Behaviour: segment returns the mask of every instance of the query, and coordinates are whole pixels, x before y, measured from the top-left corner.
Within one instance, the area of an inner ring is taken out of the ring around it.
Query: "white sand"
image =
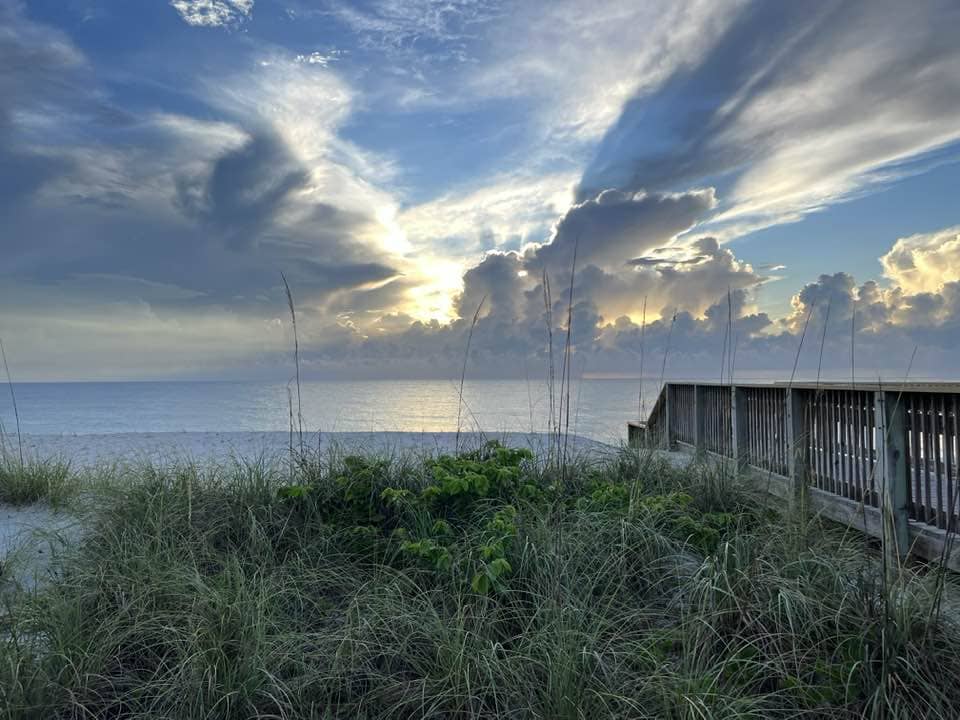
[[[82,529],[78,519],[66,511],[58,512],[41,503],[21,508],[0,504],[0,588],[13,583],[29,589],[43,582],[49,570],[52,556],[81,535]]]
[[[162,463],[187,460],[202,462],[231,460],[236,457],[251,458],[280,458],[286,452],[290,441],[289,433],[279,432],[183,432],[179,433],[142,433],[31,435],[24,436],[24,450],[29,457],[46,458],[57,457],[70,462],[75,467],[89,467],[118,460],[129,461],[143,460]],[[433,454],[454,451],[457,439],[455,433],[359,432],[304,434],[304,443],[307,447],[324,451],[337,447],[349,451],[361,451],[381,455],[393,455],[411,452]],[[548,447],[548,436],[544,434],[510,433],[463,433],[460,437],[460,448],[475,448],[487,439],[496,439],[508,445],[529,448],[538,453]],[[615,452],[613,446],[582,438],[570,437],[569,452],[579,455],[585,453],[595,456]],[[11,438],[7,437],[7,448],[11,447]],[[294,437],[294,444],[299,446],[299,438]]]

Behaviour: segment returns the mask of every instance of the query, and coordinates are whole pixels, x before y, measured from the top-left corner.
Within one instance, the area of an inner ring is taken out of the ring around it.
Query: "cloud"
[[[145,109],[137,100],[118,104],[119,82],[100,83],[90,60],[62,33],[24,18],[24,7],[0,0],[0,216],[4,229],[4,264],[0,268],[0,321],[41,374],[56,374],[55,348],[69,347],[78,364],[109,376],[275,372],[288,362],[280,270],[288,275],[297,299],[305,369],[312,375],[458,375],[473,313],[485,297],[471,347],[474,373],[515,376],[546,367],[548,326],[560,338],[570,311],[577,366],[599,372],[635,371],[640,353],[668,356],[669,372],[714,373],[724,347],[735,345],[740,368],[791,367],[807,317],[811,319],[799,364],[804,374],[816,370],[824,337],[824,368],[847,372],[852,326],[859,364],[901,366],[916,344],[920,366],[948,368],[960,344],[960,232],[955,228],[900,239],[882,258],[880,281],[830,273],[798,289],[789,313],[773,319],[757,307],[774,266],[754,266],[723,242],[760,225],[792,220],[916,170],[918,158],[956,139],[957,51],[946,28],[956,16],[952,5],[819,2],[812,4],[559,2],[518,6],[427,0],[326,5],[313,16],[351,26],[362,42],[330,65],[330,53],[289,52],[243,37],[243,53],[195,70],[193,83]],[[402,130],[439,107],[472,120],[478,105],[498,123],[505,107],[523,117],[523,154],[508,146],[499,165],[431,195],[402,172],[401,162],[430,162],[434,144],[420,155],[364,150],[361,117],[392,110],[380,84],[426,91],[392,117]],[[252,15],[253,2],[175,0],[174,7],[188,23],[237,27]],[[394,71],[371,79],[351,59],[390,59]],[[602,137],[600,147],[583,176],[576,170],[590,141]],[[552,303],[545,307],[543,272],[551,279]],[[294,17],[317,8],[291,1]],[[578,271],[569,287],[575,245]]]
[[[480,0],[375,0],[361,8],[354,3],[330,2],[327,11],[362,37],[366,45],[398,53],[422,44],[431,44],[435,49],[429,53],[403,53],[420,61],[435,62],[467,59],[467,45],[479,27],[504,13],[499,9],[500,1]],[[310,12],[310,8],[300,6],[300,12]]]
[[[714,220],[717,230],[725,224],[742,224],[741,233],[763,225],[791,221],[833,203],[854,197],[917,170],[917,159],[960,140],[956,117],[960,109],[960,54],[951,30],[960,20],[960,5],[933,0],[911,3],[857,1],[792,4],[754,3],[746,8],[695,66],[673,74],[655,93],[637,93],[603,140],[580,185],[579,198],[589,198],[602,188],[616,187],[624,191],[655,190],[711,181],[724,189],[724,202]]]
[[[279,139],[265,133],[252,137],[240,147],[229,151],[217,159],[206,178],[178,177],[177,182],[177,204],[187,215],[198,219],[224,234],[228,245],[237,249],[248,248],[276,218],[293,193],[306,187],[309,179],[308,171],[294,159]]]
[[[236,27],[250,17],[254,6],[254,0],[170,0],[170,4],[180,15],[185,22],[194,26],[219,27]]]
[[[952,227],[932,233],[915,235],[897,240],[891,250],[880,258],[884,271],[884,275],[904,291],[910,293],[936,293],[946,284],[960,278],[960,227]]]
[[[459,189],[403,210],[398,217],[398,223],[417,252],[435,254],[440,248],[445,257],[473,259],[489,250],[519,250],[527,244],[547,242],[557,220],[569,207],[577,174],[568,172],[540,174],[523,173],[509,174],[488,179],[479,186]]]
[[[282,296],[279,279],[281,269],[298,286],[302,300],[323,307],[345,291],[361,292],[397,277],[402,260],[380,240],[389,237],[389,196],[360,176],[371,160],[336,138],[336,128],[349,115],[350,90],[328,70],[275,56],[202,89],[209,119],[168,112],[121,112],[107,101],[108,95],[89,73],[89,60],[62,34],[26,19],[17,5],[1,3],[0,11],[11,26],[0,31],[0,85],[6,101],[0,110],[0,210],[3,214],[5,261],[0,271],[3,283],[35,282],[50,296],[67,305],[82,279],[99,278],[100,303],[120,302],[129,292],[156,311],[181,312],[181,322],[191,323],[188,307],[258,313]],[[172,293],[141,292],[143,287],[176,287]],[[102,307],[91,298],[87,307]]]
[[[577,367],[590,372],[636,373],[641,353],[645,354],[647,373],[667,355],[668,377],[718,375],[732,363],[740,377],[753,377],[757,372],[798,366],[798,379],[848,379],[852,367],[859,379],[903,377],[916,346],[912,377],[935,377],[951,372],[960,343],[960,281],[945,281],[936,292],[913,292],[867,280],[859,284],[852,275],[842,272],[824,275],[795,293],[790,314],[777,320],[756,308],[754,295],[765,279],[712,237],[692,240],[684,251],[697,255],[698,261],[629,267],[610,272],[589,264],[578,271],[574,284],[573,338]],[[359,376],[376,375],[388,364],[392,374],[416,376],[456,375],[460,366],[472,316],[483,297],[485,307],[473,332],[471,369],[475,377],[542,373],[548,360],[546,321],[552,315],[554,337],[564,337],[569,293],[567,277],[553,278],[553,306],[546,313],[540,276],[528,271],[529,258],[517,252],[491,252],[463,275],[463,291],[457,298],[458,319],[448,324],[412,322],[403,316],[384,315],[382,328],[370,324],[362,334],[342,327],[335,343],[312,346],[310,363],[315,372],[334,373],[346,362]],[[930,249],[953,242],[952,230],[933,233],[923,245]],[[649,301],[645,318],[640,314],[644,297]],[[854,355],[851,359],[851,328],[854,332]],[[618,306],[631,312],[618,315]]]
[[[604,0],[586,4],[577,0],[563,0],[547,3],[525,3],[515,7],[489,35],[489,61],[478,66],[467,80],[471,95],[536,102],[536,116],[550,139],[587,140],[601,136],[622,112],[623,105],[633,96],[650,94],[675,73],[697,63],[736,16],[741,0],[674,2],[669,0],[640,3]]]
[[[633,256],[665,244],[703,220],[716,204],[713,188],[682,193],[668,194],[627,193],[615,190],[604,190],[594,197],[571,207],[557,225],[555,235],[551,242],[536,249],[531,254],[534,266],[549,265],[555,269],[572,265],[575,245],[579,262],[607,268],[621,267]]]

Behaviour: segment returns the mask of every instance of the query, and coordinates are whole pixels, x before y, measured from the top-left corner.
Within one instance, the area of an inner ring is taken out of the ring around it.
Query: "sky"
[[[955,0],[814,0],[798,3],[734,0],[522,0],[0,0],[0,332],[12,371],[18,380],[287,379],[293,338],[283,278],[294,296],[303,374],[315,378],[451,377],[460,375],[468,342],[471,377],[541,375],[569,340],[577,374],[604,376],[790,373],[957,379],[960,324],[960,6]]]

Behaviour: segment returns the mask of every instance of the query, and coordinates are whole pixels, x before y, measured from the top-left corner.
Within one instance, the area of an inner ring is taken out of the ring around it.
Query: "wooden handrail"
[[[664,384],[645,423],[630,423],[629,440],[661,448],[684,447],[734,461],[736,467],[779,480],[791,498],[801,492],[814,492],[829,512],[849,519],[849,503],[884,517],[865,531],[888,532],[898,558],[912,551],[928,557],[943,550],[946,536],[960,529],[960,428],[960,383],[802,382],[732,383],[675,381]],[[960,569],[960,551],[954,564]]]

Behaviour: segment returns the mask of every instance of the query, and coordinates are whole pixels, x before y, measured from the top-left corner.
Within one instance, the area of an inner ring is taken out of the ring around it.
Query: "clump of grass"
[[[68,463],[58,460],[29,460],[22,462],[4,454],[0,459],[0,503],[15,505],[26,505],[38,502],[46,502],[55,506],[62,503],[75,492],[76,483]]]
[[[814,518],[801,523],[767,510],[748,489],[704,465],[679,470],[630,450],[607,462],[571,462],[562,479],[553,464],[496,445],[455,457],[412,460],[355,456],[305,457],[290,471],[260,461],[217,467],[144,467],[99,491],[101,510],[78,548],[64,556],[52,583],[11,603],[0,636],[0,717],[354,718],[823,717],[947,718],[960,716],[960,690],[948,679],[960,675],[960,629],[951,616],[933,612],[935,581],[924,572],[905,570],[893,589],[884,589],[881,567],[858,543]],[[883,599],[893,598],[890,618]]]

